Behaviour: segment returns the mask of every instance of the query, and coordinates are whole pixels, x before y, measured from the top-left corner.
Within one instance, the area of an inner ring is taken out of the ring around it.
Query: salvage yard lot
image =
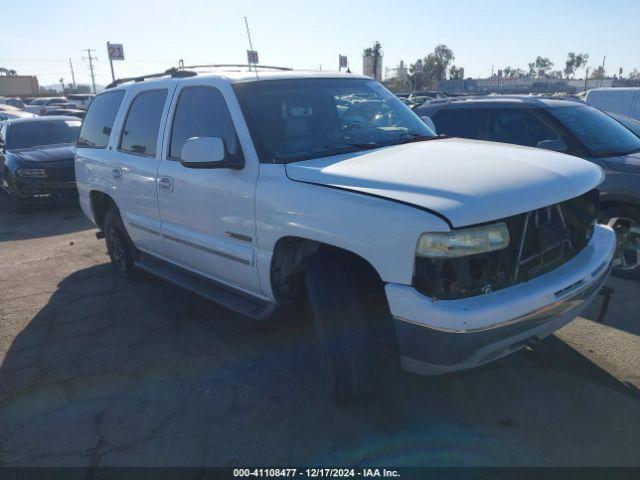
[[[96,240],[93,229],[78,208],[56,209],[20,216],[10,214],[6,196],[0,193],[0,465],[183,465],[409,465],[640,465],[640,298],[640,285],[614,278],[608,283],[617,290],[604,326],[593,322],[601,300],[584,315],[534,349],[523,351],[482,368],[444,377],[419,377],[389,369],[382,377],[379,396],[368,403],[339,408],[326,396],[310,323],[303,314],[281,314],[272,325],[258,324],[155,278],[133,283],[117,277],[108,262],[103,241]]]

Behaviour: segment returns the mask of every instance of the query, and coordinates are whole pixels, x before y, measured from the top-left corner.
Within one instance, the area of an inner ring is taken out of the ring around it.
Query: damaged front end
[[[490,232],[499,248],[491,248],[492,241],[489,237],[487,251],[462,256],[416,255],[413,285],[420,292],[436,300],[453,300],[485,294],[527,281],[553,270],[569,261],[587,246],[593,234],[598,212],[598,191],[594,189],[580,196],[563,202],[499,220],[488,225],[499,226],[505,225],[508,231],[507,242],[497,234],[499,229]],[[475,226],[478,230],[484,226]]]

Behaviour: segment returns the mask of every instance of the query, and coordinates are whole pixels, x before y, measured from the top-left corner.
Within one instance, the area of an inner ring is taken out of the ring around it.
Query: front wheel
[[[131,279],[139,277],[140,272],[135,263],[139,257],[139,252],[129,237],[122,222],[118,211],[112,207],[106,214],[104,222],[104,232],[108,253],[112,264],[118,274],[125,278]]]
[[[324,367],[328,390],[339,404],[364,397],[374,390],[373,341],[372,331],[367,318],[363,290],[366,281],[349,264],[348,260],[338,255],[319,255],[306,267],[305,280],[316,329],[317,339]]]
[[[16,214],[21,214],[26,213],[28,209],[26,203],[23,198],[18,195],[16,187],[12,186],[9,191],[10,200],[13,212]]]
[[[602,211],[600,218],[601,223],[609,224],[614,219],[620,219],[629,223],[630,227],[627,229],[616,229],[617,243],[617,248],[616,255],[618,264],[613,268],[613,274],[618,277],[640,281],[640,265],[637,265],[637,256],[640,255],[640,208],[632,206],[615,206]]]

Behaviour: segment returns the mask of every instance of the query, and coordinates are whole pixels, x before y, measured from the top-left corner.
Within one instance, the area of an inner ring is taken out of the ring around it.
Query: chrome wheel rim
[[[609,220],[608,225],[612,227],[616,233],[617,244],[615,262],[615,269],[621,271],[632,271],[640,267],[638,260],[640,257],[640,223],[632,219],[618,217]],[[621,221],[630,223],[629,231],[625,231],[616,228],[616,224]],[[629,259],[635,257],[635,261],[630,264]],[[633,253],[635,250],[635,256]]]

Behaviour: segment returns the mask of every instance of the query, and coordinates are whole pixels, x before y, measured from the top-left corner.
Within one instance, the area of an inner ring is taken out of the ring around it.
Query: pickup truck
[[[524,147],[436,136],[422,120],[376,80],[351,74],[219,67],[187,68],[113,83],[91,102],[77,142],[75,162],[81,207],[105,239],[116,272],[131,279],[146,271],[256,319],[268,319],[276,308],[306,298],[312,314],[329,391],[339,403],[373,393],[380,339],[389,330],[404,369],[421,374],[439,374],[479,366],[536,343],[572,320],[592,301],[609,275],[616,244],[614,231],[596,222],[602,169],[586,161],[560,153]]]

